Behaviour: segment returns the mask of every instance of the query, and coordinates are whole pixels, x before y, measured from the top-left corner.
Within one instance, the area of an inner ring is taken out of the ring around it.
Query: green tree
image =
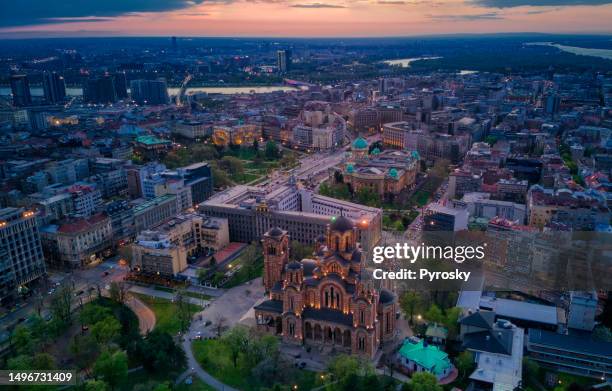
[[[266,144],[264,153],[266,158],[269,160],[274,160],[279,158],[279,152],[278,147],[275,141],[269,140]]]
[[[115,351],[105,350],[100,355],[96,361],[93,369],[95,376],[103,379],[110,387],[112,391],[114,389],[119,385],[127,378],[128,372],[128,361],[127,354],[123,351]]]
[[[342,354],[335,357],[328,366],[329,372],[333,374],[335,379],[341,380],[343,379],[347,379],[354,375],[357,376],[367,376],[374,373],[374,369],[370,361],[355,356]]]
[[[147,338],[139,340],[137,344],[134,346],[130,356],[139,360],[147,371],[151,373],[158,373],[175,371],[185,366],[187,361],[184,351],[174,340],[168,333],[154,330],[147,335]]]
[[[429,322],[442,323],[443,323],[444,319],[444,318],[443,314],[441,310],[436,304],[432,304],[429,308],[424,315],[426,320]]]
[[[221,188],[233,185],[233,182],[225,172],[219,168],[213,165],[212,170],[213,180],[214,184],[217,188]]]
[[[84,390],[87,391],[106,391],[108,390],[108,386],[104,381],[100,380],[96,380],[92,379],[93,380],[88,380],[84,385]]]
[[[239,159],[233,156],[224,156],[221,160],[221,166],[229,171],[231,175],[240,175],[244,173],[244,166],[243,162]]]
[[[368,187],[364,187],[356,192],[356,196],[357,202],[364,205],[371,206],[375,207],[380,205],[380,198],[378,194]]]
[[[7,359],[7,369],[12,370],[29,370],[33,369],[32,364],[31,358],[28,354],[23,354]]]
[[[110,342],[119,336],[122,327],[118,320],[112,317],[108,317],[94,324],[91,328],[91,335],[97,343],[102,344],[106,344]]]
[[[540,371],[540,367],[538,363],[535,361],[531,359],[525,357],[523,360],[523,366],[525,375],[537,379],[539,376]]]
[[[465,378],[470,370],[474,367],[474,357],[472,352],[466,350],[460,353],[455,360],[457,368],[461,377]]]
[[[443,322],[442,322],[449,332],[449,337],[454,338],[458,331],[458,325],[459,317],[461,313],[461,309],[457,307],[446,309],[444,316]]]
[[[402,388],[403,391],[443,391],[443,386],[438,385],[436,377],[432,374],[428,372],[417,372],[412,375],[410,382],[404,384]]]
[[[612,333],[609,328],[606,327],[602,325],[601,325],[597,327],[596,327],[593,332],[593,338],[596,340],[606,342],[612,342]]]
[[[232,360],[234,367],[237,367],[237,360],[240,354],[246,352],[249,344],[249,335],[248,330],[245,326],[237,325],[222,336],[222,340],[229,350]]]
[[[290,242],[290,255],[291,259],[297,261],[301,261],[302,259],[312,257],[313,252],[314,250],[313,246],[304,245],[298,241],[294,240]]]
[[[11,341],[15,351],[19,354],[32,354],[34,350],[35,342],[31,332],[29,328],[23,325],[18,325],[14,330],[12,334]]]
[[[127,298],[128,291],[125,283],[121,282],[114,281],[110,283],[109,290],[110,299],[120,304],[124,304]]]
[[[91,325],[103,320],[107,318],[112,316],[111,310],[107,307],[102,306],[94,303],[91,303],[84,306],[80,312],[79,317],[80,321],[84,324]]]
[[[43,344],[45,344],[50,340],[50,335],[48,327],[46,323],[43,318],[42,319],[39,315],[35,315],[29,318],[29,328],[33,338]]]
[[[48,370],[52,370],[56,368],[55,360],[53,356],[47,353],[38,353],[33,356],[31,361],[31,365],[33,369]]]
[[[54,318],[60,320],[65,325],[69,325],[72,320],[72,304],[73,292],[72,285],[68,283],[58,288],[51,298],[50,308]]]
[[[420,296],[417,292],[411,291],[405,291],[400,298],[400,306],[406,315],[408,315],[411,325],[413,322],[414,313],[420,308],[422,300]]]
[[[73,355],[77,366],[81,369],[88,368],[93,362],[93,358],[95,358],[99,352],[100,348],[97,342],[90,335],[86,336],[76,335],[75,336],[70,344],[69,349]]]

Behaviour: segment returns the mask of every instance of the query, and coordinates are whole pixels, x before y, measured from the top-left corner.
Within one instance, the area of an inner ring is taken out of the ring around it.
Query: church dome
[[[337,218],[336,218],[331,225],[331,230],[334,231],[344,232],[347,231],[352,230],[354,226],[352,221],[346,217],[345,216],[341,216]]]
[[[269,232],[268,230],[268,235],[269,235],[273,237],[279,237],[283,235],[283,231],[278,227],[273,227]]]
[[[347,171],[347,173],[353,173],[354,171],[354,166],[352,164],[348,164],[346,169]]]
[[[287,269],[290,270],[298,270],[302,268],[302,264],[301,263],[296,261],[293,261],[287,264]]]
[[[414,150],[411,154],[412,158],[414,158],[416,160],[420,160],[420,156],[418,152],[419,151]]]
[[[367,149],[368,147],[368,143],[364,138],[360,137],[353,142],[352,147],[355,149]]]
[[[397,179],[398,177],[398,172],[395,168],[391,168],[389,171],[389,175],[393,178]]]
[[[395,295],[390,291],[386,289],[381,289],[380,293],[379,302],[384,305],[385,304],[390,304],[394,302],[395,300]]]
[[[379,148],[374,148],[371,153],[373,155],[379,155],[381,152]]]

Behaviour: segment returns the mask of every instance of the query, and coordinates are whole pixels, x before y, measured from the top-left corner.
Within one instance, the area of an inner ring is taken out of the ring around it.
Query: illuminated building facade
[[[257,327],[265,331],[282,336],[283,341],[288,344],[333,346],[336,350],[373,358],[383,342],[392,340],[396,333],[396,296],[388,290],[374,288],[371,281],[363,279],[364,263],[361,249],[357,239],[357,230],[352,221],[344,217],[340,217],[327,226],[325,235],[317,240],[314,259],[289,262],[289,234],[277,227],[271,229],[263,236],[264,266],[264,286],[269,294],[269,299],[254,307]]]

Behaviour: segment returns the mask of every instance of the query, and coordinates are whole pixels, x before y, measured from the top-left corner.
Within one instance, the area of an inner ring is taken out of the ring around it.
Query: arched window
[[[365,314],[363,310],[360,310],[360,322],[362,325],[365,324]]]
[[[347,235],[345,242],[345,251],[349,251],[351,247],[350,244],[350,239]]]
[[[290,310],[292,310],[293,312],[294,308],[294,300],[292,296],[289,300],[289,304]]]
[[[289,322],[288,327],[289,331],[289,335],[291,336],[295,336],[295,324],[293,322]]]
[[[340,240],[338,236],[336,236],[335,239],[335,246],[334,250],[337,251],[339,251],[340,245]]]
[[[358,350],[363,351],[365,351],[365,337],[361,336],[358,339]]]

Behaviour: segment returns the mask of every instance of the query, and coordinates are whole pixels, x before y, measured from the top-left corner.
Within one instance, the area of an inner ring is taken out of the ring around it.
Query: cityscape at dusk
[[[137,391],[571,391],[612,390],[612,0],[23,0],[0,2],[0,388],[12,390]]]

